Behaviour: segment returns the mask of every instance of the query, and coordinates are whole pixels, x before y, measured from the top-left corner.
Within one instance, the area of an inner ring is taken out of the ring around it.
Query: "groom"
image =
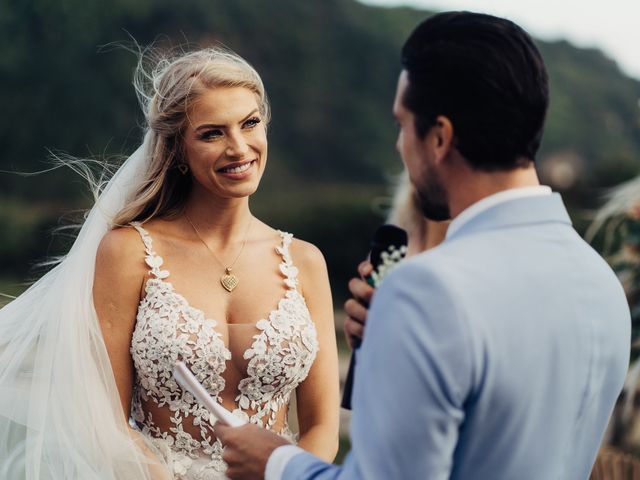
[[[539,184],[534,165],[548,102],[547,77],[542,59],[530,37],[516,25],[501,18],[464,12],[435,15],[418,26],[404,45],[394,111],[399,127],[397,146],[420,198],[424,215],[433,219],[454,218],[443,244],[400,265],[384,280],[372,303],[364,342],[358,353],[353,402],[352,450],[341,467],[330,465],[256,426],[234,428],[218,425],[215,432],[224,444],[229,477],[236,479],[262,478],[273,479],[408,479],[575,480],[588,478],[607,421],[624,379],[629,357],[630,315],[622,289],[608,265],[575,233],[560,196]]]

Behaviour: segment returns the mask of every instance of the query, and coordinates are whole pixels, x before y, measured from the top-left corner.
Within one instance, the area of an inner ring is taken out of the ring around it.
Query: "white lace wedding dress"
[[[225,388],[225,372],[232,353],[222,340],[215,320],[206,318],[202,311],[192,307],[167,279],[170,272],[162,269],[163,259],[154,252],[151,235],[139,224],[132,224],[140,233],[146,252],[145,260],[150,269],[144,296],[139,305],[131,349],[136,375],[131,414],[138,427],[160,451],[177,480],[214,480],[226,478],[221,443],[213,437],[209,412],[177,384],[171,373],[176,360],[184,361],[214,399],[222,403],[221,393]],[[255,324],[252,344],[242,355],[247,362],[244,376],[237,385],[234,414],[273,431],[290,440],[295,440],[286,420],[291,393],[307,376],[318,349],[316,331],[303,297],[297,288],[297,268],[293,265],[289,250],[292,234],[280,232],[282,244],[274,248],[282,260],[279,266],[286,289],[275,310]]]

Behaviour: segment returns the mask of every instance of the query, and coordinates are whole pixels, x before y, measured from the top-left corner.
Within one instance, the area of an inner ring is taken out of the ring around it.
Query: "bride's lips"
[[[221,168],[216,170],[216,172],[227,178],[234,180],[240,180],[246,178],[250,176],[255,166],[257,160],[252,160],[237,162],[233,162],[228,164]]]

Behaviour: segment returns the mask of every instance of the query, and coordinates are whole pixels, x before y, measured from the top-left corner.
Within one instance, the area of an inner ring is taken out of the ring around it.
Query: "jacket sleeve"
[[[471,389],[473,374],[471,360],[471,333],[463,321],[462,311],[440,277],[430,272],[424,265],[410,262],[398,268],[387,277],[376,294],[369,315],[364,343],[357,353],[351,434],[352,450],[342,466],[329,465],[306,453],[295,455],[287,465],[283,476],[284,480],[313,479],[350,479],[385,480],[397,478],[449,479],[453,465],[453,456],[460,426],[464,419],[464,403]]]

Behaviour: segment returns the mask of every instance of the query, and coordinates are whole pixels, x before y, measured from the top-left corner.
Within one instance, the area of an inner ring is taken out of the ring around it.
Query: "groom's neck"
[[[482,199],[499,192],[516,188],[535,186],[540,185],[533,161],[528,166],[506,171],[487,172],[473,169],[465,164],[454,170],[447,176],[446,185],[451,216],[454,218],[464,210]]]

